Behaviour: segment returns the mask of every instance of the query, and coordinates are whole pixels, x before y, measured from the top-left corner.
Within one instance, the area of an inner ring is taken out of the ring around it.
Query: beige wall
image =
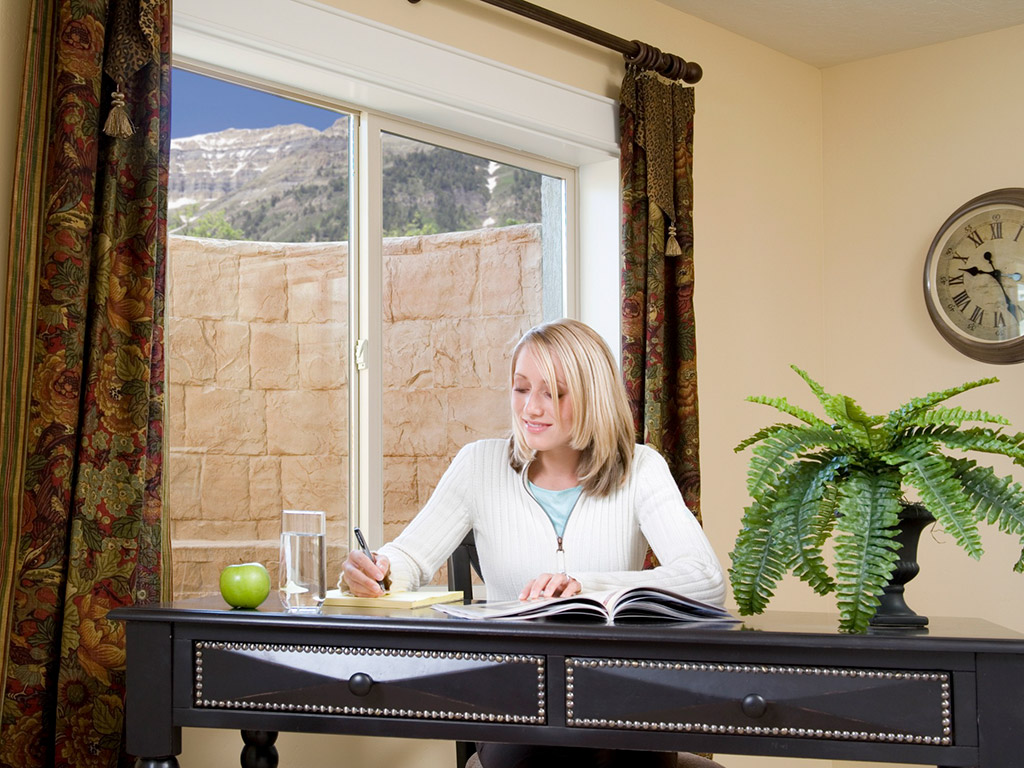
[[[725,564],[744,504],[746,456],[733,454],[730,447],[771,418],[766,409],[741,402],[746,394],[786,394],[808,406],[789,363],[804,366],[827,386],[859,397],[868,410],[883,411],[904,398],[995,372],[1004,382],[980,392],[974,401],[1006,415],[1024,429],[1024,405],[1011,396],[1024,381],[1024,368],[976,364],[949,348],[931,327],[920,296],[924,252],[940,222],[961,202],[991,188],[1024,184],[1024,157],[1018,146],[1024,106],[1016,94],[1016,77],[1024,63],[1024,27],[821,71],[648,0],[542,0],[543,5],[624,37],[641,39],[702,63],[706,74],[698,89],[696,141],[696,250],[704,504],[707,532]],[[621,72],[618,56],[484,5],[458,0],[431,0],[417,4],[332,0],[334,6],[588,90],[614,97]],[[921,576],[907,588],[911,605],[924,613],[977,615],[1024,630],[1018,595],[1022,577],[1012,575],[1013,541],[1005,536],[986,536],[987,558],[975,564],[951,545],[924,537]],[[235,759],[238,736],[186,730],[183,763],[199,768],[216,749]],[[341,749],[336,738],[282,736],[282,766],[311,763]],[[9,185],[9,168],[3,165],[15,137],[9,115],[17,109],[16,93],[5,87],[0,93],[0,195]],[[784,584],[772,607],[793,610],[831,610],[831,604],[800,585]],[[431,768],[451,765],[451,750],[439,742],[420,754],[406,762]],[[726,756],[721,761],[730,768],[780,768],[792,761]],[[6,82],[18,43],[3,36],[0,40]],[[367,740],[349,739],[351,752],[370,754]],[[805,761],[807,768],[833,766],[832,761]],[[401,741],[380,748],[402,750]]]

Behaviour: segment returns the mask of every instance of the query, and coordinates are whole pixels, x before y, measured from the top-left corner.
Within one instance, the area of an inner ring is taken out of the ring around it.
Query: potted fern
[[[740,614],[762,613],[779,579],[789,570],[823,596],[835,592],[842,632],[866,632],[899,557],[897,541],[905,488],[914,488],[922,504],[960,547],[976,560],[983,554],[977,522],[983,521],[1024,539],[1024,490],[1010,477],[998,477],[992,469],[956,454],[971,451],[1008,456],[1017,464],[1024,464],[1024,433],[1003,434],[1007,419],[984,411],[938,406],[953,396],[998,380],[987,378],[916,398],[883,416],[868,415],[850,397],[829,394],[803,370],[792,366],[818,398],[828,421],[788,402],[785,398],[749,397],[748,401],[768,405],[798,420],[800,424],[780,423],[762,429],[736,446],[737,453],[753,445],[748,474],[748,488],[752,503],[745,509],[729,572]],[[834,568],[825,563],[824,544],[832,537]],[[1024,550],[1013,570],[1024,573]]]

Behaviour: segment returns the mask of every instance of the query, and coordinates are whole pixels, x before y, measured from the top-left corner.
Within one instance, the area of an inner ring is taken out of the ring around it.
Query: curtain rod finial
[[[694,84],[700,81],[703,75],[703,71],[701,66],[695,62],[690,61],[686,63],[682,77],[683,81],[689,84]]]

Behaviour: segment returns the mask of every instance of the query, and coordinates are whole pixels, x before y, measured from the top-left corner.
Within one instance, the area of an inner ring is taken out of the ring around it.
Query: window
[[[320,508],[328,511],[329,570],[336,573],[356,520],[378,541],[393,537],[418,510],[457,449],[470,440],[507,433],[507,356],[518,335],[536,322],[566,313],[566,255],[573,242],[565,211],[573,209],[575,174],[565,166],[363,111],[313,106],[245,85],[175,70],[173,115],[185,121],[188,100],[198,93],[207,120],[224,111],[224,128],[186,137],[176,124],[170,177],[168,327],[170,494],[176,595],[208,593],[224,563],[250,559],[274,565],[282,508]]]

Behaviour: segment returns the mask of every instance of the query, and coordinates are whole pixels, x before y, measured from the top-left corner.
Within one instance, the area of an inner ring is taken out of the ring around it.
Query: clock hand
[[[1001,281],[1002,274],[1000,270],[995,268],[991,252],[985,252],[983,256],[986,261],[992,266],[992,271],[984,274],[990,274],[996,281],[999,286],[1004,298],[1008,311],[1014,319],[1019,321],[1017,314],[1017,308],[1008,295]]]
[[[982,275],[994,275],[994,272],[984,271],[975,266],[972,266],[968,268],[960,268],[960,271],[964,272],[973,276]]]

